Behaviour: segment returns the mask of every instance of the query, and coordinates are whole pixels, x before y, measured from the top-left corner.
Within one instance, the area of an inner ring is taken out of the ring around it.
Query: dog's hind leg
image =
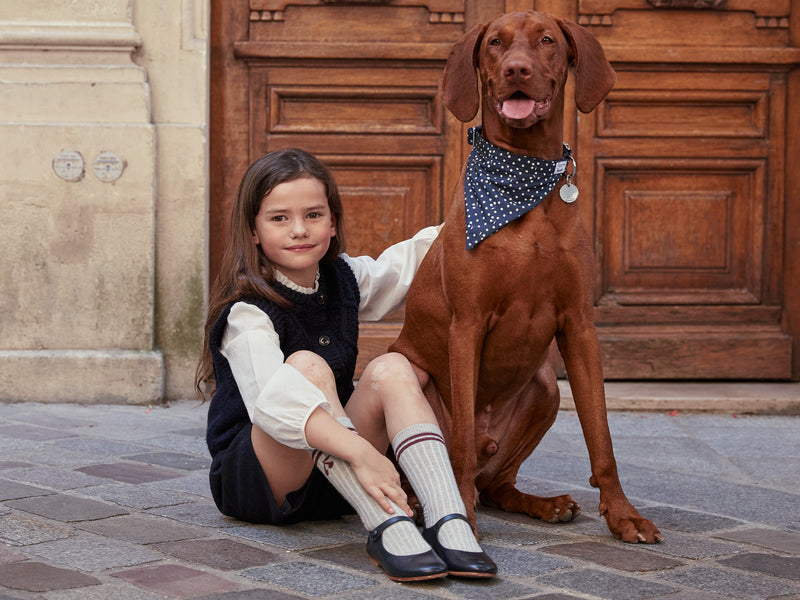
[[[552,523],[572,521],[578,514],[581,508],[569,495],[542,497],[524,493],[516,489],[516,477],[521,464],[534,450],[554,422],[558,412],[559,394],[555,375],[550,367],[545,365],[540,369],[515,402],[508,403],[509,414],[497,417],[503,422],[494,421],[503,431],[501,435],[494,435],[499,441],[497,454],[491,458],[479,475],[477,482],[480,493],[480,501],[483,505],[498,508],[508,512],[518,512]]]

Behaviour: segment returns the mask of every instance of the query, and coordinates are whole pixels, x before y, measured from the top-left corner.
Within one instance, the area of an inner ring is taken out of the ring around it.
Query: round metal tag
[[[562,200],[567,203],[572,203],[576,201],[578,197],[579,193],[578,187],[570,183],[566,183],[560,188],[559,193]]]
[[[62,150],[53,160],[53,169],[57,176],[66,181],[73,182],[78,181],[84,177],[84,160],[82,155],[76,151]]]
[[[95,159],[93,166],[94,173],[102,182],[112,182],[116,180],[121,176],[125,166],[125,162],[118,156],[112,152],[102,151]]]

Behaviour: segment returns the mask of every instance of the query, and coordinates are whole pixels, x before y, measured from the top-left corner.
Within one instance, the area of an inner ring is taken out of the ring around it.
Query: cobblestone
[[[582,505],[582,513],[571,523],[554,525],[480,506],[477,512],[482,545],[499,565],[499,577],[485,581],[447,579],[413,584],[395,584],[366,559],[365,535],[357,517],[279,527],[246,524],[220,515],[211,499],[207,479],[209,459],[203,440],[207,405],[179,401],[167,407],[0,404],[0,600],[153,600],[166,597],[199,600],[328,600],[443,600],[499,598],[513,600],[623,600],[641,597],[654,600],[800,599],[800,468],[797,459],[800,419],[789,416],[738,416],[719,414],[610,413],[609,417],[623,488],[642,514],[658,523],[666,539],[658,545],[627,545],[614,539],[597,513],[599,494],[588,483],[590,465],[575,413],[561,411],[551,431],[521,469],[517,484],[525,491],[551,495],[569,493]]]

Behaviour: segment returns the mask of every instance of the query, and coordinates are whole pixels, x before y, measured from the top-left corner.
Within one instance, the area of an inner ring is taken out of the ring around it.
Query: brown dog
[[[456,478],[473,527],[479,491],[482,504],[554,522],[573,520],[580,508],[568,495],[548,498],[524,494],[515,488],[517,471],[555,421],[560,402],[555,374],[546,357],[554,336],[564,360],[591,461],[591,484],[600,489],[600,511],[614,536],[627,542],[657,542],[663,538],[654,524],[640,515],[624,495],[618,477],[607,420],[600,348],[593,320],[594,263],[591,242],[579,216],[577,204],[564,202],[557,193],[564,180],[536,207],[466,251],[464,175],[443,228],[421,266],[409,293],[404,328],[391,349],[407,356],[417,368],[430,376],[424,390],[445,433]],[[447,62],[441,85],[443,102],[460,121],[469,122],[481,107],[483,138],[512,153],[554,161],[562,158],[564,91],[568,68],[574,65],[577,108],[590,113],[610,91],[617,79],[598,42],[584,27],[537,12],[504,14],[489,24],[472,29],[455,45]]]

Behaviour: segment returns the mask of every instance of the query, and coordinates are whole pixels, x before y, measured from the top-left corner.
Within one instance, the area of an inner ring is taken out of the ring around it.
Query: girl
[[[197,388],[213,394],[208,415],[207,442],[212,458],[210,482],[214,500],[223,514],[248,522],[279,524],[358,513],[368,533],[367,555],[395,581],[413,581],[447,576],[492,577],[497,567],[480,548],[467,521],[438,423],[422,392],[415,370],[401,354],[387,354],[370,362],[354,391],[353,378],[357,355],[358,318],[377,320],[401,306],[417,267],[437,235],[437,227],[425,228],[412,238],[389,248],[377,259],[344,255],[343,207],[332,175],[316,158],[300,149],[271,152],[252,164],[243,177],[232,213],[230,241],[211,295],[203,355],[197,373]],[[421,534],[416,527],[395,466],[385,455],[390,442],[396,458],[422,504],[426,527]]]

